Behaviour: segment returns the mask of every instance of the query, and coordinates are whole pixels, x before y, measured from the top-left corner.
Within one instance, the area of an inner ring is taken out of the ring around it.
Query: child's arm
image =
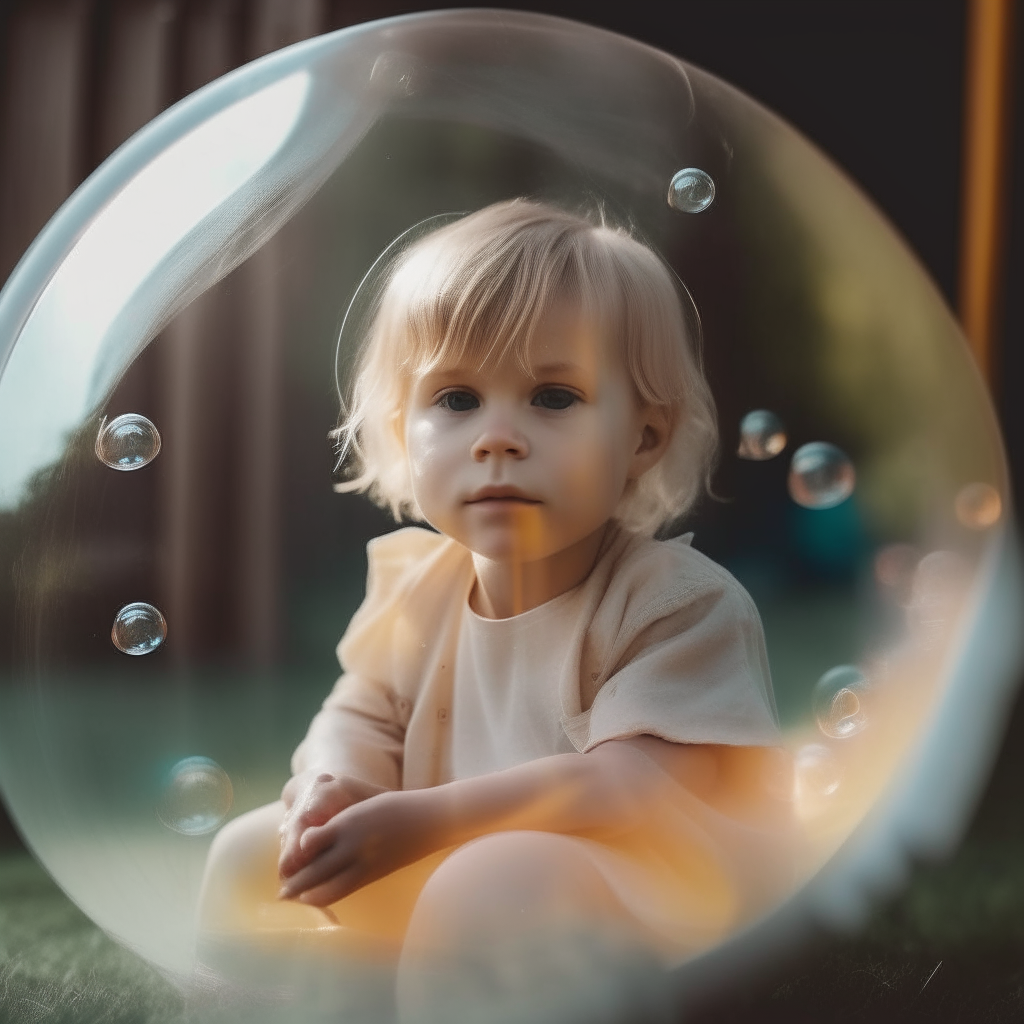
[[[351,776],[371,782],[385,789],[399,789],[401,785],[405,727],[394,707],[394,697],[389,688],[370,679],[347,673],[341,677],[310,724],[306,736],[293,755],[291,765],[294,777],[306,773],[328,773],[336,777]]]
[[[284,787],[281,796],[286,809],[281,828],[281,864],[288,866],[300,857],[299,840],[306,829],[322,825],[351,805],[388,790],[400,788],[404,729],[395,712],[393,696],[386,687],[350,674],[342,677],[312,721],[306,736],[292,757],[292,777]]]
[[[321,906],[330,904],[370,882],[431,853],[492,832],[522,829],[608,837],[635,829],[650,821],[656,803],[679,793],[673,780],[699,796],[715,787],[718,775],[719,747],[677,745],[647,735],[630,740],[611,740],[584,754],[573,753],[542,758],[510,769],[422,790],[387,792],[346,809],[321,826],[306,829],[291,857],[281,859],[282,896]]]

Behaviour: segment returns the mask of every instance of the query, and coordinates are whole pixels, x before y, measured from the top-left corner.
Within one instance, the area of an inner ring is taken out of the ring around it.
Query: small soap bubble
[[[940,550],[928,553],[920,560],[914,573],[907,613],[908,624],[913,635],[923,650],[940,649],[954,622],[971,586],[971,572],[969,563],[961,556],[953,552]]]
[[[921,557],[920,552],[915,546],[905,543],[893,543],[880,548],[873,559],[874,576],[879,588],[901,605],[906,605],[910,598],[915,570]]]
[[[788,489],[793,500],[802,506],[811,509],[827,509],[840,504],[853,493],[856,477],[854,467],[843,451],[836,446],[827,442],[811,442],[800,447],[793,455],[788,478]]]
[[[972,483],[962,488],[955,497],[954,508],[957,519],[961,525],[974,530],[985,530],[999,521],[1002,511],[1002,503],[998,490],[986,483]]]
[[[161,438],[156,426],[147,418],[139,414],[129,413],[118,416],[108,422],[105,418],[101,423],[95,445],[95,452],[98,459],[110,468],[121,471],[131,471],[145,466],[159,454],[161,447]]]
[[[819,679],[813,691],[813,710],[818,727],[825,736],[834,739],[844,739],[859,733],[867,723],[867,718],[863,705],[863,698],[867,683],[866,676],[855,666],[844,665],[832,668]]]
[[[196,836],[210,833],[222,825],[232,806],[233,790],[229,775],[214,761],[205,757],[193,756],[181,760],[171,769],[157,813],[160,819],[166,826],[183,835]]]
[[[699,213],[708,208],[715,198],[715,184],[711,177],[703,170],[691,167],[683,169],[675,173],[671,180],[668,192],[668,202],[674,209],[687,213]]]
[[[740,441],[738,451],[739,457],[755,461],[764,461],[775,457],[783,451],[787,442],[787,437],[783,423],[775,414],[767,410],[753,410],[744,416],[740,425]]]
[[[840,788],[842,781],[841,768],[833,752],[825,744],[807,744],[796,751],[794,758],[794,783],[793,796],[799,815],[806,817],[814,816],[825,810],[830,800]]]
[[[163,615],[156,607],[144,602],[134,602],[121,608],[115,618],[111,633],[112,642],[122,652],[131,655],[142,655],[150,653],[160,646],[167,637],[167,625]]]
[[[913,597],[915,601],[926,601],[941,596],[944,600],[946,595],[962,593],[970,581],[970,564],[964,557],[954,552],[942,550],[937,550],[928,553],[920,560],[916,568],[913,585]]]

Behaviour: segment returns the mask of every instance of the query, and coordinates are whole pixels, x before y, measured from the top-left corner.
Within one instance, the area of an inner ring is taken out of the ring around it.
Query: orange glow
[[[960,318],[979,365],[990,386],[993,382],[993,349],[1000,284],[1004,208],[1005,146],[1009,77],[1012,0],[969,0],[965,86],[963,184],[959,296]]]

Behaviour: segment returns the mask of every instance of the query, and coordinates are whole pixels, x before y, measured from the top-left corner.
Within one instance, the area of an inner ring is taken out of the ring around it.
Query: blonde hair
[[[667,410],[673,435],[660,461],[626,489],[615,516],[632,529],[649,533],[688,510],[708,484],[718,442],[713,399],[703,374],[696,342],[687,331],[676,280],[658,256],[625,231],[537,202],[520,199],[495,204],[430,233],[412,244],[396,261],[356,361],[347,408],[334,435],[349,478],[335,486],[338,491],[363,491],[397,518],[422,518],[413,496],[404,447],[404,407],[414,375],[446,362],[476,359],[480,366],[512,358],[528,369],[528,347],[540,320],[557,302],[572,301],[620,347],[639,402]]]

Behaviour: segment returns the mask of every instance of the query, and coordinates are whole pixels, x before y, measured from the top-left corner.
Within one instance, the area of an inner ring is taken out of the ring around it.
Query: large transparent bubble
[[[908,853],[949,842],[986,758],[1012,661],[1016,593],[1005,466],[991,407],[955,323],[922,270],[877,211],[802,137],[728,85],[661,52],[594,28],[533,15],[476,11],[415,16],[350,28],[276,53],[202,89],[139,133],[82,186],[33,245],[0,298],[0,539],[3,619],[12,625],[0,682],[0,783],[23,835],[60,884],[100,926],[173,974],[190,972],[199,881],[210,840],[222,820],[277,798],[294,748],[336,674],[332,650],[364,592],[366,540],[388,525],[363,499],[332,494],[335,369],[346,375],[358,333],[339,327],[360,283],[392,241],[411,229],[514,196],[532,196],[631,224],[671,264],[690,293],[723,434],[715,494],[683,528],[751,591],[765,625],[775,691],[793,769],[776,780],[800,827],[802,851],[782,917],[737,921],[688,979],[750,952],[775,926],[813,913],[855,918],[869,893],[897,877]],[[856,730],[815,712],[815,684],[839,665],[867,684],[840,692],[842,723],[857,700]],[[786,434],[768,453],[737,458],[749,410],[771,410]],[[841,454],[842,481],[825,495],[793,460],[805,447]],[[352,310],[357,319],[373,306],[372,273]]]

